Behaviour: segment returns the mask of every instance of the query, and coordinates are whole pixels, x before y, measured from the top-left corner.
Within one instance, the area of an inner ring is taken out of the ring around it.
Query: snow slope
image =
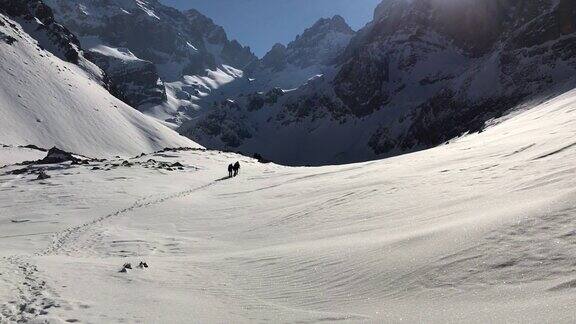
[[[26,161],[33,161],[42,159],[46,156],[46,152],[40,150],[27,148],[18,147],[14,147],[7,145],[0,144],[0,167],[8,165],[20,163]]]
[[[98,80],[79,66],[65,62],[39,47],[35,40],[21,28],[30,23],[22,20],[21,25],[0,14],[0,34],[15,38],[15,42],[11,43],[0,40],[0,116],[0,143],[4,144],[23,145],[32,144],[42,147],[58,146],[63,149],[91,156],[133,155],[143,152],[151,152],[160,148],[182,146],[198,147],[198,145],[162,125],[153,119],[144,115],[118,100],[99,84]],[[81,61],[94,71],[98,69],[86,61]]]
[[[264,165],[236,155],[211,151],[161,152],[130,160],[133,165],[111,160],[86,166],[55,165],[46,167],[51,179],[34,182],[35,174],[11,175],[5,173],[21,167],[5,167],[0,174],[0,269],[0,314],[9,320],[38,320],[94,322],[220,323],[265,322],[292,323],[339,322],[467,322],[572,323],[576,318],[573,311],[576,197],[576,89],[499,121],[481,133],[467,136],[433,149],[369,163],[311,168]],[[243,166],[239,178],[224,179],[226,164],[239,159]],[[137,263],[144,259],[151,268],[118,273],[124,262]],[[183,163],[182,170],[169,171],[151,160]]]

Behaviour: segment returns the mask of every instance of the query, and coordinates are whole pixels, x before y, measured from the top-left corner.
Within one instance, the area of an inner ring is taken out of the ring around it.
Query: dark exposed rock
[[[42,148],[32,144],[28,144],[30,145],[21,146],[19,147],[25,148],[41,151],[43,152],[47,152],[48,150],[44,148]]]
[[[417,0],[411,1],[389,0],[384,2],[376,9],[374,21],[358,33],[340,61],[344,63],[334,80],[333,87],[336,94],[350,109],[353,114],[361,117],[370,116],[376,111],[402,105],[407,119],[402,118],[399,126],[393,119],[382,120],[382,125],[373,135],[368,144],[376,154],[395,153],[434,146],[467,132],[480,132],[487,120],[498,117],[535,93],[543,93],[561,82],[565,82],[576,69],[576,4],[572,1],[537,0],[533,1],[470,0],[452,1]],[[411,106],[395,101],[396,96],[410,96]],[[557,73],[557,64],[566,64],[572,72]],[[449,56],[458,64],[439,63]],[[414,79],[418,80],[418,88],[412,84]],[[491,73],[483,75],[478,72],[487,70]]]
[[[51,176],[47,174],[44,170],[40,170],[36,179],[37,180],[45,180],[51,178]]]
[[[225,63],[242,68],[256,58],[247,47],[243,47],[235,41],[229,41],[222,27],[215,25],[213,21],[194,10],[183,12],[162,4],[155,0],[140,2],[133,0],[123,2],[109,1],[45,0],[54,8],[57,17],[79,36],[97,36],[103,41],[113,47],[129,49],[134,55],[142,60],[150,62],[157,66],[163,64],[171,64],[175,66],[182,66],[182,70],[161,74],[164,81],[174,81],[185,73],[198,74],[203,73],[205,68],[213,69],[221,62],[206,48],[211,44],[222,46],[221,57]],[[89,15],[81,7],[88,8]]]
[[[335,91],[339,97],[351,110],[357,116],[363,116],[368,115],[377,110],[389,102],[390,96],[389,94],[390,86],[386,86],[390,79],[389,71],[390,67],[390,63],[387,58],[382,56],[370,49],[366,49],[359,52],[354,60],[343,66],[336,78],[334,82],[334,87]]]
[[[42,33],[47,37],[40,39],[39,45],[43,48],[50,51],[55,55],[63,59],[72,63],[77,64],[81,55],[80,43],[76,37],[66,28],[56,22],[52,10],[45,3],[40,0],[0,0],[0,12],[3,12],[12,17],[17,18],[21,18],[30,24],[24,26],[32,34]]]
[[[10,174],[17,175],[25,174],[29,172],[30,171],[26,168],[21,168],[23,169],[17,169],[10,172]]]
[[[15,44],[13,43],[17,42],[17,39],[9,35],[3,34],[5,33],[0,32],[0,41],[2,41],[10,45]]]
[[[305,69],[313,65],[324,66],[332,65],[337,57],[340,56],[355,33],[341,16],[334,16],[333,18],[321,19],[316,22],[313,26],[307,29],[293,41],[286,46],[279,43],[275,44],[272,48],[258,63],[247,68],[248,74],[256,74],[259,69],[268,69],[276,73],[282,71],[289,65],[291,65],[301,69]]]
[[[262,59],[260,63],[263,68],[268,68],[275,72],[281,71],[289,64],[304,69],[314,65],[330,65],[344,50],[355,33],[347,24],[341,16],[334,16],[333,18],[321,19],[311,27],[307,29],[293,41],[286,46],[282,44],[275,44],[272,48]]]
[[[292,42],[287,47],[287,61],[299,67],[305,68],[315,64],[328,65],[339,56],[355,33],[349,26],[341,16],[337,15],[331,18],[320,19],[311,27],[307,29]]]
[[[119,272],[122,273],[126,273],[129,271],[127,270],[131,270],[133,269],[131,263],[125,263],[122,268]]]
[[[167,100],[166,91],[154,64],[150,62],[133,58],[125,59],[120,58],[103,53],[96,50],[93,50],[86,53],[86,57],[97,65],[106,73],[114,95],[132,106],[137,107],[146,104],[159,104]],[[126,48],[127,56],[131,54]]]
[[[242,144],[244,140],[252,137],[252,133],[250,128],[247,124],[244,116],[238,111],[238,107],[233,106],[218,108],[203,118],[191,131],[194,134],[187,134],[190,136],[200,136],[207,135],[211,137],[218,138],[228,147],[236,148]],[[232,112],[231,109],[237,110]]]
[[[277,43],[272,48],[262,59],[261,61],[264,67],[270,68],[274,71],[281,71],[286,67],[287,63],[287,49],[285,45]]]
[[[87,58],[100,67],[106,74],[105,82],[110,92],[116,97],[142,111],[167,101],[166,83],[180,81],[186,75],[207,75],[209,70],[220,68],[225,64],[241,69],[257,61],[257,57],[249,49],[236,41],[228,39],[224,29],[196,10],[180,11],[154,0],[141,1],[137,0],[112,0],[102,1],[80,0],[45,0],[54,10],[56,17],[80,37],[87,51]],[[195,112],[189,104],[183,104],[167,120],[178,124],[187,119]],[[192,96],[201,96],[197,89],[183,89],[192,86],[186,85],[174,95],[180,100],[190,101]],[[127,55],[118,55],[113,51],[118,51]],[[101,50],[104,45],[112,50]]]
[[[262,109],[266,105],[273,105],[277,103],[279,98],[284,95],[284,91],[278,87],[272,89],[265,93],[258,93],[252,94],[248,96],[248,100],[247,107],[248,111],[254,111]]]
[[[388,152],[395,148],[396,144],[393,138],[391,137],[387,128],[381,127],[372,135],[368,143],[368,144],[376,154],[383,154]]]
[[[268,160],[258,153],[254,153],[253,156],[253,158],[257,160],[260,163],[265,164],[273,162],[269,160]]]
[[[81,161],[80,159],[76,157],[71,153],[61,150],[55,147],[52,147],[48,152],[46,157],[41,160],[37,161],[36,164],[54,164],[66,162],[75,162],[77,163]]]

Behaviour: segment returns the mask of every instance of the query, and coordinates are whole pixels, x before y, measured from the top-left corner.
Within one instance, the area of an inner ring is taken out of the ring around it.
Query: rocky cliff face
[[[262,59],[256,69],[265,70],[269,73],[276,73],[288,69],[306,70],[314,67],[329,66],[333,65],[336,59],[344,50],[348,45],[355,33],[349,26],[341,16],[335,16],[331,18],[321,19],[311,27],[307,29],[293,41],[286,46],[282,44],[276,44]]]
[[[168,99],[165,83],[180,82],[185,75],[205,76],[208,70],[216,70],[222,65],[238,66],[242,67],[257,59],[248,48],[241,46],[238,42],[229,40],[222,28],[216,25],[208,18],[193,10],[182,12],[170,7],[165,6],[155,0],[110,0],[106,1],[74,0],[45,0],[53,9],[58,19],[79,36],[82,45],[91,52],[90,56],[110,77],[116,95],[128,103],[136,107],[148,107],[165,103]],[[116,55],[120,52],[131,55]]]
[[[39,0],[0,0],[0,10],[7,15],[13,17],[22,19],[26,22],[25,26],[30,34],[36,35],[40,46],[50,51],[55,55],[62,59],[76,64],[79,62],[81,55],[80,43],[76,37],[66,28],[56,22],[53,14],[52,9]]]
[[[332,18],[321,19],[286,46],[282,44],[276,44],[262,59],[247,66],[245,72],[250,82],[241,87],[242,91],[231,96],[220,98],[212,103],[212,109],[199,118],[182,126],[180,130],[183,134],[212,147],[227,149],[241,149],[247,141],[259,142],[261,136],[269,138],[271,137],[262,133],[262,129],[275,125],[282,127],[289,125],[295,125],[307,117],[312,105],[319,102],[335,110],[341,108],[331,101],[330,97],[322,91],[308,98],[307,94],[314,88],[308,87],[308,91],[295,91],[303,101],[287,102],[284,110],[276,115],[276,107],[292,96],[287,94],[292,92],[287,90],[301,87],[305,84],[317,84],[319,80],[324,80],[323,74],[333,74],[337,67],[337,58],[343,53],[355,33],[339,15]]]
[[[138,58],[126,48],[112,48],[101,45],[91,49],[86,55],[89,60],[93,62],[106,72],[109,82],[112,86],[111,93],[123,101],[134,107],[138,107],[149,104],[160,104],[167,99],[165,87],[159,76],[155,65],[151,62],[143,60]]]
[[[193,29],[199,31],[202,36],[204,41],[208,48],[208,51],[212,53],[215,57],[220,59],[221,63],[230,65],[239,69],[243,69],[250,64],[257,60],[255,56],[251,51],[249,47],[242,46],[237,40],[229,40],[227,34],[221,26],[217,25],[209,18],[203,15],[196,10],[192,9],[184,12],[184,14],[192,26]]]
[[[92,1],[84,0],[78,1],[64,0],[47,0],[47,4],[53,8],[57,17],[67,26],[82,38],[97,37],[105,45],[128,48],[138,58],[152,62],[157,65],[166,64],[178,65],[177,69],[163,73],[162,77],[171,81],[171,77],[176,79],[183,73],[201,73],[206,68],[215,68],[217,59],[207,48],[205,36],[209,36],[209,40],[215,41],[214,35],[209,35],[206,29],[210,20],[196,12],[196,18],[189,13],[185,14],[173,8],[165,6],[154,0],[141,1],[133,0]],[[85,40],[86,45],[90,46],[94,38]],[[224,33],[222,41],[227,41]]]
[[[311,27],[307,29],[293,41],[286,46],[279,44],[275,45],[269,53],[262,60],[263,66],[271,68],[277,71],[283,69],[287,63],[303,69],[316,65],[332,65],[337,56],[341,54],[348,44],[355,33],[347,24],[341,16],[334,16],[333,18],[321,19]]]
[[[466,132],[480,130],[488,119],[500,116],[527,97],[542,92],[570,78],[575,67],[574,44],[574,4],[570,1],[537,0],[528,2],[522,1],[489,0],[475,1],[413,0],[413,1],[384,1],[376,11],[374,21],[360,34],[362,38],[355,43],[334,81],[334,91],[356,116],[381,115],[381,126],[374,134],[369,144],[376,154],[396,152],[435,145]],[[397,115],[402,122],[388,118]],[[408,105],[400,101],[408,99],[412,102]],[[388,114],[375,112],[388,110]]]

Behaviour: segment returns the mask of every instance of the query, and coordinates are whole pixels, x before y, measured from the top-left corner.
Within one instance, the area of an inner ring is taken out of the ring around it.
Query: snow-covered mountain
[[[466,132],[480,130],[488,119],[499,116],[528,97],[542,95],[546,90],[573,78],[576,66],[576,53],[574,49],[575,30],[572,23],[575,5],[570,1],[541,0],[533,1],[500,1],[496,0],[460,1],[415,0],[411,1],[385,1],[377,8],[374,21],[363,31],[350,49],[343,66],[333,82],[336,94],[356,116],[378,116],[379,125],[368,143],[375,153],[392,153],[435,145]]]
[[[252,106],[258,105],[262,95],[270,91],[277,92],[281,89],[292,89],[297,88],[316,75],[334,73],[336,58],[341,55],[355,33],[339,15],[328,19],[321,19],[286,46],[278,44],[262,59],[257,59],[248,48],[233,40],[229,40],[223,28],[194,9],[181,12],[152,0],[118,0],[102,2],[96,1],[46,0],[60,21],[78,35],[82,46],[88,50],[87,57],[107,73],[112,93],[125,102],[175,128],[184,124],[180,131],[185,134],[199,133],[203,130],[190,132],[195,122],[185,123],[191,119],[195,120],[200,116],[212,117],[213,108],[231,100],[236,101],[243,97],[253,98]],[[205,143],[218,142],[219,138],[213,137]]]
[[[311,27],[307,29],[293,41],[286,45],[278,43],[260,60],[249,67],[246,72],[259,83],[262,92],[274,87],[279,87],[285,89],[292,89],[300,86],[313,76],[326,73],[333,70],[336,58],[342,54],[355,33],[347,24],[341,16],[335,16],[331,18],[321,19]]]
[[[86,59],[76,37],[55,21],[50,9],[40,1],[0,0],[0,93],[0,143],[12,145],[36,145],[42,147],[56,146],[77,153],[94,156],[129,155],[157,150],[164,147],[197,146],[198,145],[139,112],[112,96],[106,88],[106,75],[96,66]]]
[[[237,65],[242,68],[256,58],[248,48],[241,47],[237,42],[229,40],[221,27],[217,26],[208,18],[193,10],[182,12],[162,4],[155,0],[113,0],[109,1],[71,0],[46,0],[47,4],[54,9],[56,17],[72,31],[79,36],[82,43],[89,51],[95,44],[127,48],[137,57],[155,64],[162,79],[169,82],[179,80],[183,74],[202,74],[207,69],[216,69],[220,64]]]
[[[295,93],[301,95],[306,91],[304,85],[315,84],[326,75],[334,75],[338,70],[338,58],[342,55],[355,34],[340,15],[325,19],[321,19],[286,46],[282,44],[276,44],[263,58],[247,67],[242,78],[222,90],[220,97],[209,96],[211,108],[199,117],[186,123],[180,127],[179,132],[210,147],[235,150],[241,148],[251,153],[263,152],[270,156],[266,141],[277,148],[273,149],[279,152],[281,146],[297,144],[292,135],[284,136],[274,130],[265,131],[269,125],[274,124],[273,118],[280,120],[283,116],[274,115],[274,112],[264,108],[280,104],[285,98],[294,97],[286,94]],[[311,92],[322,94],[326,91],[317,92],[314,87]],[[248,141],[254,144],[244,145]],[[294,158],[300,160],[297,153]]]
[[[338,16],[320,20],[287,45],[277,44],[261,59],[257,59],[248,48],[229,40],[223,28],[195,10],[181,12],[152,0],[123,0],[97,1],[47,0],[60,20],[79,36],[79,46],[89,49],[85,56],[106,72],[104,82],[115,96],[207,147],[260,154],[275,161],[290,164],[317,164],[353,162],[400,154],[434,146],[468,132],[480,131],[488,120],[498,117],[528,101],[544,97],[566,82],[572,82],[576,64],[572,41],[575,34],[572,22],[574,5],[564,0],[511,1],[489,0],[472,1],[416,0],[385,0],[375,11],[374,20],[356,33]]]
[[[234,148],[245,152],[258,153],[273,160],[291,164],[311,164],[340,163],[373,159],[435,146],[468,132],[480,131],[488,120],[499,116],[529,100],[544,97],[558,86],[573,81],[576,70],[575,30],[574,21],[576,6],[572,1],[562,0],[510,1],[486,0],[445,1],[441,0],[391,0],[382,2],[375,12],[374,20],[356,34],[342,54],[337,57],[334,67],[295,90],[287,92],[278,100],[259,100],[257,105],[241,98],[192,123],[205,127],[188,126],[183,133],[209,146]],[[276,45],[268,59],[281,69],[285,59],[284,48]],[[221,133],[214,124],[226,125]]]
[[[141,111],[174,125],[179,125],[182,121],[193,117],[203,106],[200,101],[218,88],[242,76],[241,70],[257,59],[248,47],[243,47],[236,41],[230,41],[222,27],[215,25],[213,21],[194,10],[182,12],[162,4],[155,0],[114,0],[110,1],[70,0],[45,0],[53,8],[57,18],[79,37],[81,44],[88,52],[87,57],[95,63],[109,75],[114,95]]]

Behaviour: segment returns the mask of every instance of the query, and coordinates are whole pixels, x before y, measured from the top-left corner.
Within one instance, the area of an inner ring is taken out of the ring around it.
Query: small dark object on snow
[[[264,164],[271,163],[271,161],[267,159],[266,159],[261,155],[258,153],[254,153],[253,156],[253,158],[258,160],[258,162]]]
[[[39,161],[38,160],[38,164],[54,164],[66,162],[71,161],[77,163],[81,162],[79,161],[81,160],[77,158],[72,155],[73,154],[59,149],[55,147],[52,147],[48,152],[46,157]]]
[[[50,178],[52,177],[45,172],[46,171],[41,170],[38,175],[37,180],[45,180]]]
[[[21,146],[19,147],[26,148],[36,150],[46,152],[49,150],[36,146],[37,145],[28,144],[30,145]]]
[[[10,221],[13,223],[25,223],[30,221],[29,219],[15,220],[14,219]]]
[[[11,172],[10,173],[14,175],[19,175],[24,174],[28,172],[28,169],[26,168],[22,168],[24,169],[18,169],[14,170]]]
[[[142,268],[148,268],[148,266],[146,262],[140,262],[138,266],[138,268],[144,269]]]
[[[234,168],[233,164],[229,164],[228,167],[228,169],[229,177],[232,178],[234,173]]]
[[[126,273],[129,268],[131,270],[132,268],[131,263],[126,263],[122,266],[124,267],[119,271],[122,273]]]
[[[183,167],[183,166],[180,162],[176,162],[172,164],[171,167]]]
[[[101,168],[96,166],[91,169],[92,170],[100,170]]]

